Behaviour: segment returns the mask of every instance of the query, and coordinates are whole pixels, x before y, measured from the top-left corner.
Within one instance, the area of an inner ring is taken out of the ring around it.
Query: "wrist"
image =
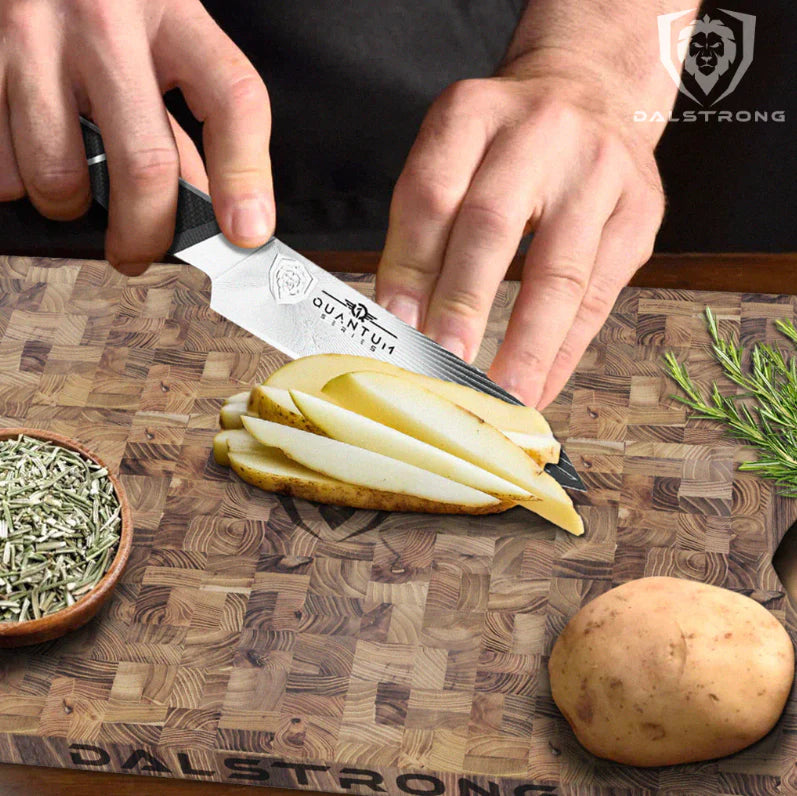
[[[666,120],[677,95],[677,88],[656,56],[655,63],[636,63],[635,74],[630,75],[628,65],[615,57],[608,57],[598,51],[586,51],[555,45],[540,45],[521,53],[514,53],[511,60],[506,60],[497,71],[496,76],[539,86],[544,83],[557,98],[571,102],[608,121],[614,126],[654,149],[666,125]],[[661,121],[641,125],[634,122],[634,113],[643,108],[650,117],[655,110],[661,115]]]

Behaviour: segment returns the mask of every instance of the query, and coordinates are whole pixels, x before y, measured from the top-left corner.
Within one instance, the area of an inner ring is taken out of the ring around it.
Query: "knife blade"
[[[454,355],[371,300],[274,237],[256,250],[234,247],[220,232],[209,197],[181,179],[179,183],[175,235],[169,253],[207,273],[212,283],[210,308],[292,358],[321,353],[357,354],[388,361],[409,370],[468,386],[514,405],[523,403],[489,379],[484,373]],[[99,129],[81,116],[81,125],[94,200],[107,209],[110,187],[104,147]],[[545,470],[564,487],[583,492],[586,488],[563,448],[558,464],[547,464]]]

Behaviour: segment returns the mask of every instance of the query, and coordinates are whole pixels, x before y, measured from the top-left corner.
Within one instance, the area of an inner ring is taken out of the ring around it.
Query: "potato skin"
[[[555,643],[548,665],[553,698],[583,746],[597,756],[636,766],[658,766],[712,759],[736,752],[766,735],[778,720],[790,691],[794,674],[794,650],[787,632],[772,614],[752,599],[726,589],[671,577],[650,577],[628,582],[611,590],[586,605],[571,619]]]

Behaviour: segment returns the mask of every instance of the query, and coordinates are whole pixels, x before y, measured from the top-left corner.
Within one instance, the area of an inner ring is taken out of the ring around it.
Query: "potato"
[[[224,400],[224,404],[238,404],[245,403],[249,400],[250,394],[250,390],[237,393],[230,396]]]
[[[393,492],[432,501],[474,509],[474,514],[500,505],[501,501],[486,493],[390,457],[298,429],[255,418],[243,417],[244,427],[256,440],[266,446],[278,448],[288,457],[305,467],[333,479],[372,490]]]
[[[288,390],[295,389],[319,396],[324,385],[334,378],[346,373],[365,370],[377,371],[399,376],[408,381],[421,386],[459,405],[501,429],[532,435],[553,436],[550,427],[542,414],[532,407],[514,405],[466,386],[405,370],[391,363],[366,357],[340,354],[320,354],[300,358],[288,363],[270,375],[264,384]]]
[[[242,415],[247,414],[247,407],[246,403],[232,402],[226,402],[221,408],[219,417],[221,429],[240,429],[243,427],[241,419]]]
[[[583,535],[583,522],[563,488],[520,448],[489,423],[449,400],[409,380],[386,373],[364,371],[344,374],[333,379],[323,387],[322,396],[331,398],[342,406],[461,458],[528,491],[532,497],[525,499],[514,499],[516,503],[536,513],[575,535]]]
[[[298,391],[291,391],[290,396],[305,418],[313,425],[335,440],[391,457],[506,500],[530,500],[531,496],[527,491],[465,460],[450,454],[434,446],[330,402]]]
[[[636,766],[659,766],[704,760],[732,754],[760,739],[772,729],[784,707],[794,676],[794,652],[789,636],[781,624],[756,601],[726,589],[676,578],[652,577],[632,581],[610,590],[585,606],[571,619],[555,643],[548,665],[553,698],[584,747],[597,756]]]
[[[229,458],[229,453],[250,453],[261,452],[266,449],[258,442],[244,429],[226,429],[217,433],[213,440],[213,447],[214,459],[219,465],[229,467],[230,463]]]
[[[255,486],[269,491],[324,503],[371,510],[457,514],[486,514],[506,510],[507,503],[497,503],[474,507],[426,499],[412,495],[370,488],[339,481],[305,467],[289,458],[277,449],[264,447],[260,453],[230,452],[229,459],[233,470],[245,481]]]
[[[249,413],[262,419],[274,422],[315,433],[325,435],[323,431],[306,418],[296,406],[289,391],[265,385],[258,385],[253,388],[249,397],[248,406]]]
[[[322,391],[324,397],[330,397],[343,407],[443,450],[528,490],[542,470],[540,465],[489,423],[451,401],[399,376],[371,371],[342,374],[327,383]]]

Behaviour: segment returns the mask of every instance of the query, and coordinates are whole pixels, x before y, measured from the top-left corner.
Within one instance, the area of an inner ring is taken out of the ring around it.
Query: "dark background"
[[[490,75],[499,63],[524,4],[518,0],[416,1],[330,0],[205,0],[206,7],[255,64],[269,87],[273,113],[272,156],[278,207],[278,234],[288,243],[307,249],[379,249],[384,239],[390,192],[427,108],[437,94],[456,79]],[[668,211],[657,242],[657,251],[783,252],[797,250],[797,158],[795,154],[797,5],[781,0],[769,3],[705,3],[702,14],[717,6],[757,15],[755,59],[734,93],[720,102],[717,111],[786,111],[786,122],[671,122],[657,153],[668,198]],[[46,221],[25,200],[0,206],[0,252],[73,256],[101,256],[104,215],[96,206],[84,219],[69,224]],[[169,107],[198,141],[202,132],[187,112],[177,91],[168,96]],[[701,108],[680,93],[673,117]]]

